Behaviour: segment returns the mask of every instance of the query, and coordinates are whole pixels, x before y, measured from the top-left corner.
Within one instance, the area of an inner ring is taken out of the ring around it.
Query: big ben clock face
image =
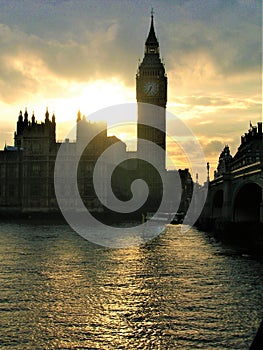
[[[149,96],[153,96],[157,94],[158,92],[158,86],[157,82],[151,81],[149,81],[145,83],[143,89],[144,87],[144,93]]]

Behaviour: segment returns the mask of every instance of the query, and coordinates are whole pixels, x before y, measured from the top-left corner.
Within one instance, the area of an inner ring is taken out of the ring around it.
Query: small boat
[[[175,214],[173,220],[172,218],[171,224],[175,224],[174,225],[178,224],[182,224],[185,216],[185,213],[181,212],[179,212]]]
[[[164,225],[168,224],[172,222],[176,214],[175,213],[167,212],[159,212],[155,213],[153,212],[149,212],[144,216],[143,214],[143,222],[151,221],[153,223],[159,223],[163,225]]]
[[[146,241],[150,240],[157,236],[164,231],[167,225],[170,224],[174,216],[174,214],[173,213],[165,212],[147,212],[147,214],[143,215],[142,216],[142,223],[144,224],[143,235],[143,239]]]

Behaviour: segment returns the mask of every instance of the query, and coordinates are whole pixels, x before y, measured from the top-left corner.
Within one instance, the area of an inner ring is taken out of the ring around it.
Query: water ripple
[[[181,349],[248,349],[263,314],[263,285],[262,262],[224,245],[194,229],[190,229],[185,235],[181,233],[178,226],[169,226],[166,232],[144,246],[135,248],[113,250],[96,246],[84,240],[73,232],[66,226],[41,226],[6,224],[0,224],[0,238],[2,243],[0,247],[0,289],[1,293],[0,308],[1,317],[0,332],[1,349]]]

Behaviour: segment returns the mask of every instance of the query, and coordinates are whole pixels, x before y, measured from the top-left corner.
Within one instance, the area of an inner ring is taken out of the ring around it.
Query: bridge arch
[[[213,218],[222,217],[222,216],[223,201],[224,193],[222,189],[218,189],[220,190],[217,190],[213,197],[212,204],[212,216]]]
[[[252,222],[256,223],[260,222],[260,207],[262,200],[262,188],[259,183],[253,182],[247,182],[242,184],[235,192],[233,204],[233,222]]]

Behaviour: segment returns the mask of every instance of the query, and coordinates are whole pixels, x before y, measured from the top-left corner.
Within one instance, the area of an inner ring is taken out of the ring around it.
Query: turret
[[[28,115],[27,108],[25,108],[24,119],[24,126],[27,127],[28,125]]]
[[[214,174],[214,176],[215,178],[229,172],[232,159],[232,154],[231,156],[230,150],[228,145],[225,145],[225,146],[219,157],[218,165],[217,170]],[[209,172],[209,169],[208,170]]]
[[[250,126],[249,130],[245,134],[241,136],[241,144],[239,147],[240,150],[243,146],[244,147],[251,142],[253,142],[259,139],[261,140],[262,138],[262,122],[258,122],[257,125],[258,126],[253,126],[251,122],[250,121]]]
[[[17,126],[17,132],[16,130],[17,135],[21,134],[24,128],[23,117],[21,109],[18,117]]]
[[[36,123],[34,113],[33,111],[32,118],[32,125],[33,127]]]
[[[53,112],[52,119],[52,124],[55,124],[55,114]]]
[[[46,124],[49,120],[49,115],[48,108],[46,108],[45,118],[45,122]]]
[[[77,114],[77,122],[81,121],[81,114],[80,109]]]
[[[262,137],[262,122],[258,122],[258,134],[261,139]]]
[[[159,52],[159,44],[155,34],[153,16],[153,11],[152,9],[151,16],[151,24],[149,33],[147,39],[145,43],[145,53],[148,54],[158,54]]]
[[[23,117],[21,109],[19,115],[18,120],[19,122],[23,122]]]

